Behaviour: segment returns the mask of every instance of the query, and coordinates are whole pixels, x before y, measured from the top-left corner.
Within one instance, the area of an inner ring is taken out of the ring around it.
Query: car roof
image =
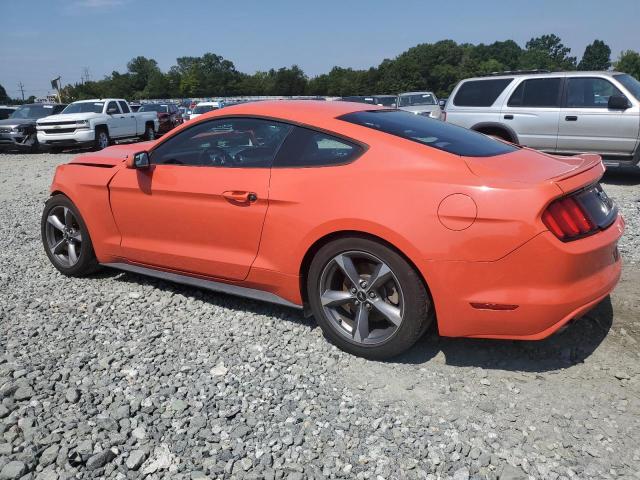
[[[612,71],[559,71],[557,72],[521,73],[517,72],[482,76],[478,77],[472,77],[462,80],[461,83],[473,80],[486,80],[499,79],[522,78],[548,78],[553,77],[553,78],[570,76],[575,77],[606,76],[611,77],[611,76],[623,74],[622,72]]]
[[[312,124],[316,122],[332,119],[352,112],[383,109],[385,108],[369,104],[351,102],[333,101],[318,102],[311,100],[274,100],[270,101],[251,102],[229,106],[217,111],[205,115],[222,116],[229,114],[238,115],[253,115],[278,118],[295,122]]]
[[[425,94],[429,94],[434,95],[432,91],[415,91],[413,92],[408,92],[400,93],[399,96],[418,95]]]

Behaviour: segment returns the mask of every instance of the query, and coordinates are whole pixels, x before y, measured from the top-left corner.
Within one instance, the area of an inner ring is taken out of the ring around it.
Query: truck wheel
[[[110,143],[109,135],[107,129],[103,128],[100,128],[95,130],[95,137],[94,146],[95,150],[102,150],[108,147]]]
[[[153,125],[149,124],[147,124],[145,128],[145,132],[142,138],[146,141],[151,141],[155,140],[155,133]]]

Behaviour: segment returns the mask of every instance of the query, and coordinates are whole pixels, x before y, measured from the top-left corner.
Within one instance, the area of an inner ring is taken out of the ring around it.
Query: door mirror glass
[[[139,152],[135,154],[127,159],[127,167],[137,169],[145,169],[149,168],[150,162],[149,156],[148,152],[144,151],[145,152]]]
[[[625,110],[631,107],[628,100],[624,95],[610,95],[608,102],[608,109],[615,110]]]
[[[117,107],[109,107],[106,113],[109,115],[113,115],[118,113]]]

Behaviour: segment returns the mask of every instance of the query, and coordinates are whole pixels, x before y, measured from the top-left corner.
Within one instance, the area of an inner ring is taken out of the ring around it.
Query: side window
[[[496,100],[508,85],[512,82],[512,78],[500,79],[476,80],[468,81],[462,84],[458,90],[452,103],[457,106],[486,107],[492,106]]]
[[[122,113],[130,113],[130,110],[126,102],[122,101],[118,101],[118,103],[122,111]]]
[[[568,79],[567,92],[567,108],[607,108],[610,95],[621,95],[620,90],[607,80],[600,78],[578,77]]]
[[[514,91],[509,100],[507,105],[511,107],[559,107],[560,103],[560,94],[562,78],[540,78],[538,79],[532,79],[524,80]]]
[[[336,165],[348,163],[356,159],[364,151],[361,146],[334,136],[302,127],[296,127],[286,140],[279,152],[274,163],[274,167],[314,167]]]
[[[277,152],[287,135],[293,127],[287,124],[269,120],[246,118],[226,118],[208,121],[189,128],[172,137],[155,148],[150,155],[151,163],[161,165],[175,165],[206,166],[236,168],[270,168]]]
[[[115,108],[116,112],[111,114],[116,114],[120,113],[120,111],[115,101],[110,101],[108,104],[105,112],[108,113],[111,109]]]

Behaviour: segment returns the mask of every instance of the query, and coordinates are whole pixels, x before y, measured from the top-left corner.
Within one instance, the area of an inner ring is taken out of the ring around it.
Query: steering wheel
[[[201,152],[199,156],[199,164],[204,165],[218,166],[222,166],[229,165],[233,163],[233,159],[222,149],[217,147],[208,147]]]

